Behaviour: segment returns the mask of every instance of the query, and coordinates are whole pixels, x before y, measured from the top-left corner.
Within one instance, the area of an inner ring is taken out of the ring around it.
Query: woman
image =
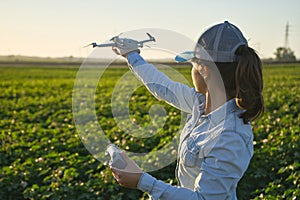
[[[264,106],[262,94],[263,85],[261,60],[252,48],[248,47],[247,41],[239,29],[231,23],[226,21],[210,28],[201,35],[194,52],[194,58],[190,61],[193,66],[191,73],[193,82],[195,88],[190,88],[185,85],[174,82],[160,72],[152,65],[147,63],[139,54],[139,48],[130,43],[112,49],[117,53],[126,57],[132,70],[145,85],[153,95],[184,111],[189,113],[186,124],[180,137],[176,173],[180,186],[173,186],[158,180],[147,173],[143,173],[139,167],[123,153],[124,158],[128,164],[128,170],[124,171],[115,168],[111,168],[114,176],[121,186],[139,189],[148,193],[152,199],[236,199],[236,187],[247,168],[253,153],[253,135],[250,122],[258,118],[264,112]]]

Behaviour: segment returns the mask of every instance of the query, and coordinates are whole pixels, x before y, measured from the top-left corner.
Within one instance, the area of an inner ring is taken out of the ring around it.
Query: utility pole
[[[285,40],[284,47],[287,48],[288,48],[289,44],[288,40],[289,32],[289,23],[287,22],[285,30]]]

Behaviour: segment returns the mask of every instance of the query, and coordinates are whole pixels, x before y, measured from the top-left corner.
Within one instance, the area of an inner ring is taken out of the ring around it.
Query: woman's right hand
[[[116,46],[112,47],[112,50],[118,55],[123,55],[121,56],[125,57],[131,52],[135,51],[139,53],[140,53],[139,47],[138,45],[138,41],[130,39],[128,39],[124,38],[123,40],[122,38],[122,43],[116,43]]]

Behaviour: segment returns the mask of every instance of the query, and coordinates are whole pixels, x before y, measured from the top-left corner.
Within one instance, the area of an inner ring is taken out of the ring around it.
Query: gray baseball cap
[[[194,51],[190,51],[184,52],[176,56],[175,59],[178,62],[186,62],[191,60],[194,58],[205,61],[220,62],[234,62],[238,61],[238,56],[234,54],[239,46],[243,45],[248,46],[247,41],[240,30],[236,26],[232,24],[227,21],[213,26],[207,30],[202,34],[198,40],[197,45]]]

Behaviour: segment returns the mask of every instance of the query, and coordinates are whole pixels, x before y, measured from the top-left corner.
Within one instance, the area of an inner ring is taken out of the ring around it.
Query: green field
[[[91,155],[84,147],[76,131],[72,113],[72,91],[78,67],[64,67],[52,65],[48,67],[26,66],[21,67],[5,66],[0,67],[0,131],[0,199],[143,199],[148,196],[139,191],[126,189],[119,187],[108,169]],[[300,194],[300,140],[299,131],[300,117],[299,113],[300,88],[300,64],[281,65],[265,65],[263,70],[264,74],[264,94],[266,109],[265,115],[258,121],[253,124],[255,139],[255,154],[245,175],[238,185],[238,199],[296,199]],[[110,103],[112,91],[116,82],[129,69],[113,67],[106,70],[99,84],[99,88],[105,88],[97,92],[96,101],[96,109],[99,119],[99,123],[111,140],[123,148],[136,152],[160,147],[172,140],[173,135],[179,128],[180,112],[174,108],[164,104],[167,114],[167,120],[162,131],[153,137],[144,139],[134,138],[122,131],[113,120]],[[137,123],[145,125],[149,122],[148,108],[157,101],[142,87],[134,92],[130,114],[136,118]],[[175,163],[151,174],[164,181],[175,184],[177,183],[174,176]],[[190,67],[175,68],[186,76],[190,77]]]

